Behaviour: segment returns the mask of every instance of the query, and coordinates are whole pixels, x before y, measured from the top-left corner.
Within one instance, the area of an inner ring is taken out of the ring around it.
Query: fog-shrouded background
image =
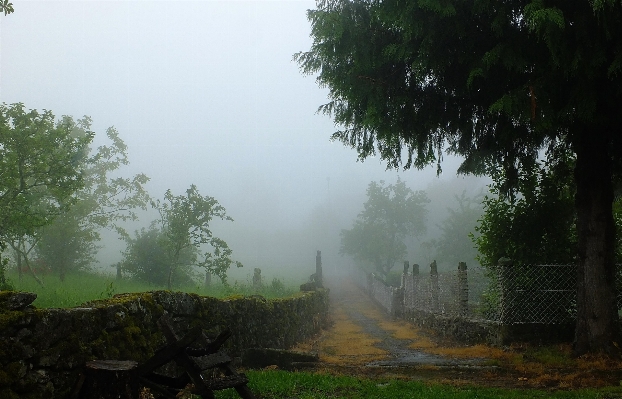
[[[247,276],[258,266],[269,275],[312,274],[317,250],[322,250],[325,269],[334,271],[351,261],[338,255],[340,230],[349,227],[364,203],[366,186],[373,180],[394,183],[399,175],[413,190],[429,190],[448,194],[436,194],[430,206],[430,234],[447,206],[452,206],[452,196],[465,190],[472,196],[486,184],[483,180],[455,176],[458,161],[447,157],[443,164],[444,173],[437,178],[435,166],[421,171],[386,171],[386,165],[374,158],[357,163],[357,152],[329,139],[336,128],[328,116],[315,114],[318,106],[327,102],[327,90],[317,87],[314,76],[302,76],[292,54],[310,49],[310,27],[305,11],[315,7],[314,1],[51,1],[13,0],[15,13],[0,17],[0,103],[23,102],[27,108],[52,110],[55,115],[92,116],[97,145],[105,142],[105,129],[114,125],[127,145],[131,165],[120,172],[126,176],[142,172],[152,178],[146,187],[152,196],[160,199],[168,188],[178,196],[194,183],[202,195],[215,196],[235,221],[231,223],[214,222],[214,233],[226,240],[245,268],[231,271],[231,276]],[[119,260],[124,244],[112,234],[106,234],[107,241],[99,256],[102,269]],[[144,221],[129,228],[145,227],[156,215],[146,213]],[[408,253],[414,261],[427,262],[423,253]]]

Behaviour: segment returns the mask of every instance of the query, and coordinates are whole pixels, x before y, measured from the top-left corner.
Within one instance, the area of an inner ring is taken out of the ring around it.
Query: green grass
[[[476,387],[455,387],[447,385],[433,384],[417,381],[411,381],[384,379],[373,380],[346,376],[334,376],[325,374],[304,372],[293,373],[276,370],[272,371],[250,371],[246,373],[250,381],[248,387],[261,399],[287,399],[291,398],[304,399],[398,399],[402,398],[415,399],[450,399],[515,399],[548,398],[568,399],[573,398],[594,399],[617,398],[622,397],[622,388],[590,389],[571,391],[561,391],[523,390]],[[234,390],[217,391],[216,399],[227,399],[240,398]]]
[[[40,308],[59,308],[74,307],[91,300],[109,298],[116,294],[152,291],[166,288],[130,280],[116,280],[115,276],[84,272],[69,274],[62,283],[56,275],[39,276],[44,284],[43,288],[30,275],[24,275],[20,282],[15,271],[8,271],[7,276],[15,290],[34,292],[38,295],[33,305]],[[295,285],[289,285],[275,278],[271,283],[264,284],[261,290],[253,289],[252,284],[236,281],[227,286],[220,283],[214,283],[209,287],[204,287],[201,283],[194,286],[174,287],[175,291],[191,292],[204,296],[211,296],[220,298],[235,295],[261,295],[269,299],[289,296],[296,292]]]

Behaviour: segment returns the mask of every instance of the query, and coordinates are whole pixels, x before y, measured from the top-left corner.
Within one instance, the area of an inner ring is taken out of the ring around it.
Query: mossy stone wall
[[[231,356],[239,356],[244,349],[257,347],[287,349],[313,336],[328,325],[329,300],[327,290],[317,290],[282,299],[268,300],[258,296],[220,299],[176,292],[160,291],[136,294],[121,294],[107,300],[89,302],[78,308],[64,309],[38,309],[30,305],[33,299],[28,293],[0,292],[0,398],[64,398],[69,395],[86,361],[98,359],[133,360],[141,362],[152,356],[165,341],[155,322],[165,311],[171,314],[177,331],[182,334],[190,327],[198,325],[209,332],[216,334],[227,327],[233,332],[224,348]]]

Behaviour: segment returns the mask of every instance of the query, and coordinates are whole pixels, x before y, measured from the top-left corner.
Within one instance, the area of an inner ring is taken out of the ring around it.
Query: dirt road
[[[358,286],[346,279],[330,282],[333,326],[313,341],[303,345],[297,349],[318,352],[323,369],[342,373],[397,378],[420,379],[456,384],[473,384],[502,387],[549,388],[564,389],[593,386],[618,385],[621,377],[620,362],[607,363],[601,359],[583,359],[571,360],[569,357],[551,362],[532,357],[533,348],[520,345],[502,349],[481,345],[470,346],[438,339],[433,332],[421,330],[404,321],[390,319]],[[560,357],[569,352],[567,347],[559,346]]]

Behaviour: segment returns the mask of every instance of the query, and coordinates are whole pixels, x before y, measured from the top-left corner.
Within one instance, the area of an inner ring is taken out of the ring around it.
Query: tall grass
[[[577,399],[618,398],[622,396],[622,388],[588,389],[572,391],[553,391],[503,389],[472,386],[457,387],[446,385],[425,383],[420,381],[410,381],[390,379],[365,379],[349,376],[337,376],[320,373],[293,373],[275,370],[255,371],[250,370],[246,373],[250,381],[249,388],[259,397],[263,399],[280,399],[284,398],[315,399],[397,399],[401,398],[418,399],[522,399],[540,398]],[[231,390],[216,392],[216,399],[231,399],[239,397],[235,391]]]
[[[91,300],[109,298],[116,294],[142,292],[167,289],[166,288],[132,280],[116,280],[115,276],[93,273],[82,272],[69,274],[62,283],[56,275],[39,276],[45,286],[41,286],[29,275],[24,275],[20,282],[15,271],[8,271],[7,276],[16,290],[34,292],[38,295],[33,305],[40,308],[57,308],[74,307]],[[208,288],[200,284],[178,287],[173,290],[199,294],[203,296],[211,296],[220,298],[233,295],[261,295],[269,299],[290,296],[295,292],[295,284],[287,284],[276,278],[271,283],[263,284],[260,289],[256,289],[248,282],[235,281],[227,285],[220,283],[212,283]]]

